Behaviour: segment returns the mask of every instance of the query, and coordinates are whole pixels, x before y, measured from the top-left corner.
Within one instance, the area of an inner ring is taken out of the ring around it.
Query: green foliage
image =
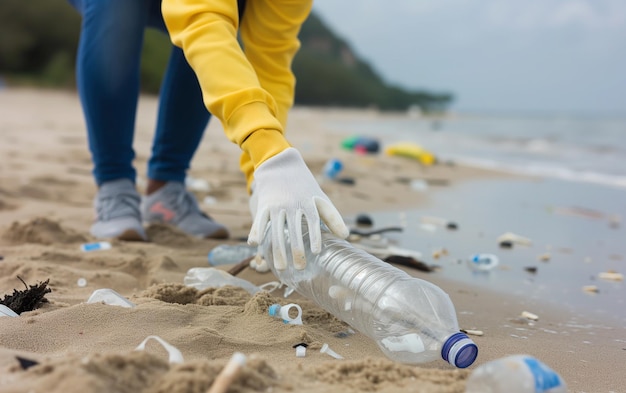
[[[320,106],[377,107],[383,110],[404,110],[415,105],[426,111],[444,111],[454,98],[449,94],[438,94],[422,91],[408,91],[400,87],[387,84],[369,64],[359,59],[347,43],[332,32],[317,15],[312,14],[302,27],[300,35],[302,46],[293,63],[293,69],[297,78],[296,93],[296,104]],[[74,85],[75,61],[80,31],[81,17],[65,0],[1,0],[0,11],[0,76],[4,76],[10,83],[21,84],[27,83],[45,86],[70,87]],[[172,46],[167,36],[160,32],[150,29],[146,31],[141,66],[141,85],[144,92],[157,93],[159,89]]]

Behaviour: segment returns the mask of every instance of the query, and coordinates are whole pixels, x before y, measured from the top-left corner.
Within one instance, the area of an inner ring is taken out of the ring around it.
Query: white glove
[[[250,245],[258,245],[263,242],[267,223],[271,221],[271,241],[275,268],[279,270],[287,269],[287,256],[285,240],[285,223],[289,236],[295,269],[305,269],[306,263],[302,231],[302,217],[306,219],[309,234],[311,251],[317,255],[321,250],[321,219],[332,233],[341,238],[347,238],[349,231],[338,211],[323,191],[305,163],[299,152],[294,148],[289,148],[265,161],[255,170],[253,196],[250,207],[252,213],[256,212],[248,240]]]

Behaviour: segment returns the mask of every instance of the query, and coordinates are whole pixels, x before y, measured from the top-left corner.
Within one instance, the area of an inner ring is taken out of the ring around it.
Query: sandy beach
[[[440,286],[453,300],[461,329],[481,330],[484,335],[471,337],[479,347],[479,357],[472,367],[459,371],[442,360],[415,367],[388,361],[373,341],[361,334],[343,335],[348,326],[296,293],[285,299],[280,291],[250,295],[242,289],[229,287],[201,292],[183,285],[184,274],[192,267],[208,267],[207,253],[220,243],[236,244],[247,236],[251,223],[244,178],[238,167],[239,148],[226,139],[218,122],[213,119],[191,166],[190,177],[205,181],[203,190],[194,191],[206,213],[227,225],[232,235],[229,241],[198,240],[162,224],[147,227],[151,242],[113,242],[110,251],[81,252],[80,245],[95,240],[88,235],[93,216],[92,202],[95,192],[82,114],[76,92],[4,89],[0,94],[0,297],[25,288],[19,277],[30,286],[48,280],[50,290],[42,307],[13,318],[0,316],[0,392],[205,392],[234,352],[243,352],[249,360],[229,392],[463,392],[468,374],[483,362],[513,354],[532,354],[562,375],[571,392],[626,392],[626,329],[622,320],[578,312],[538,298],[497,292],[491,288],[450,279],[440,271],[426,273],[403,267],[397,267]],[[300,150],[312,171],[318,175],[329,158],[338,157],[346,166],[342,175],[356,180],[353,185],[327,181],[321,185],[350,224],[356,213],[399,210],[428,207],[435,192],[481,181],[517,181],[515,175],[443,163],[427,168],[410,159],[380,155],[361,155],[341,149],[342,136],[323,128],[323,120],[383,116],[374,111],[349,111],[294,108],[289,121],[289,140]],[[155,97],[142,97],[138,111],[135,144],[138,187],[142,190],[158,104]],[[299,303],[303,310],[303,326],[289,325],[267,315],[269,304]],[[133,309],[85,302],[92,293],[102,287],[116,290],[136,305]],[[134,350],[147,336],[158,336],[180,350],[185,363],[169,365],[166,351],[154,342],[147,343],[145,351]],[[273,274],[246,269],[237,276],[258,285],[276,280]],[[338,361],[318,351],[325,342],[346,359]],[[293,345],[302,341],[309,344],[305,358],[296,358]],[[410,181],[422,180],[430,185],[427,192],[415,192]],[[15,356],[35,361],[40,364],[23,371]],[[537,315],[537,321],[519,317],[525,310]],[[532,178],[518,179],[533,187]],[[417,249],[428,256],[432,250]]]

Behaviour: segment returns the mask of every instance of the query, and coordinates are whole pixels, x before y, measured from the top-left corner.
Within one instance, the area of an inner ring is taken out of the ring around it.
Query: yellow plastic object
[[[436,162],[436,158],[434,154],[426,150],[420,146],[414,143],[407,142],[403,142],[387,146],[385,149],[385,154],[393,156],[400,156],[414,159],[420,162],[421,164],[429,166]]]

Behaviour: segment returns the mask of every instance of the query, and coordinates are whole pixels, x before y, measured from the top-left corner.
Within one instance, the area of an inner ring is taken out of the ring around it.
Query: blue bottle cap
[[[276,316],[278,313],[280,309],[280,305],[278,304],[274,304],[269,307],[268,312],[270,316]]]
[[[478,349],[475,343],[465,334],[460,332],[454,334],[448,338],[442,348],[442,358],[457,368],[465,368],[470,366],[476,360],[478,353]]]

